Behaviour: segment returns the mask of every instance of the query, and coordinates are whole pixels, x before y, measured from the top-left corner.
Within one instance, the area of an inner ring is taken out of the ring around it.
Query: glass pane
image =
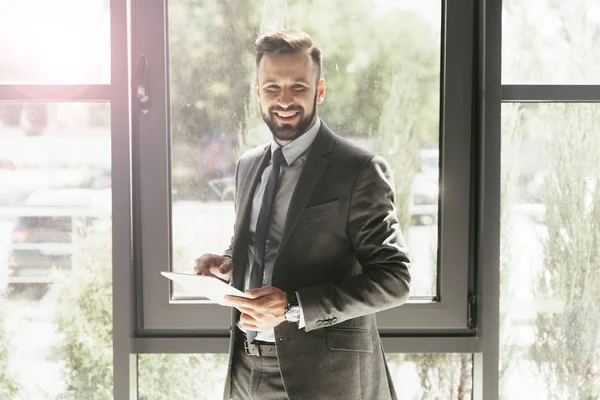
[[[138,356],[138,400],[167,399],[185,399],[210,400],[222,397],[227,368],[228,354],[146,354]],[[439,399],[450,400],[472,400],[472,354],[411,354],[389,353],[386,357],[399,400],[435,400]]]
[[[504,399],[512,399],[517,392],[525,398],[548,399],[596,399],[600,393],[600,257],[597,247],[600,242],[600,129],[600,104],[504,104],[502,110],[502,179],[501,284],[501,385]]]
[[[44,128],[32,135],[20,124],[11,123],[11,118],[18,113],[23,117],[32,104],[2,104],[4,113],[0,125],[0,399],[75,399],[112,398],[112,321],[110,131],[109,105],[105,103],[39,103],[35,105],[37,112],[45,114]]]
[[[596,0],[575,0],[571,1],[549,0],[524,1],[519,0],[503,0],[502,47],[502,71],[503,83],[540,84],[551,84],[600,83],[600,49],[597,45],[600,35],[600,3]]]
[[[110,83],[110,41],[109,0],[50,0],[0,0],[0,78],[0,84],[73,84]]]
[[[254,88],[255,68],[253,44],[259,33],[284,25],[305,30],[322,50],[324,76],[327,81],[327,95],[318,112],[324,122],[335,132],[385,156],[395,172],[398,216],[413,259],[413,295],[432,297],[437,293],[437,230],[439,159],[439,85],[441,4],[439,0],[421,1],[418,6],[409,1],[320,0],[308,3],[304,1],[238,1],[225,6],[218,1],[169,1],[170,76],[172,156],[174,271],[191,272],[194,260],[204,253],[220,254],[229,246],[234,219],[233,198],[235,188],[233,175],[237,158],[246,150],[271,140],[271,133],[262,119]],[[176,296],[186,295],[185,289],[175,287]]]

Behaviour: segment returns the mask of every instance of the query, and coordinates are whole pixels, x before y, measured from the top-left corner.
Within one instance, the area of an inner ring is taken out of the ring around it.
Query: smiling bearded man
[[[270,143],[245,152],[238,162],[236,170],[235,227],[230,247],[222,255],[206,254],[197,259],[194,268],[198,274],[215,276],[246,292],[250,298],[225,296],[232,307],[230,354],[224,398],[240,400],[373,399],[381,400],[397,398],[382,348],[375,318],[377,312],[404,304],[409,295],[410,285],[409,257],[396,215],[395,196],[391,169],[384,159],[334,134],[317,115],[325,96],[325,81],[322,77],[321,53],[306,33],[286,29],[261,36],[256,42],[257,75],[255,85],[262,115],[274,137]]]

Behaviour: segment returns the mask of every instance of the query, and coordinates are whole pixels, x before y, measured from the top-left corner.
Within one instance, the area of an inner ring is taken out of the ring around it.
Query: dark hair
[[[317,81],[320,79],[322,70],[322,58],[320,49],[314,46],[312,40],[308,34],[304,32],[292,29],[283,29],[265,34],[257,39],[255,43],[256,63],[257,69],[264,53],[278,53],[283,54],[299,52],[303,50],[307,50],[317,68]]]

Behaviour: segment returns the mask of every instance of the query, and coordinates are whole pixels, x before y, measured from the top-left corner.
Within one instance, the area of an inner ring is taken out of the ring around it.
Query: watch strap
[[[288,303],[287,307],[288,309],[291,307],[295,306],[299,306],[298,300],[295,291],[291,292],[287,292]]]

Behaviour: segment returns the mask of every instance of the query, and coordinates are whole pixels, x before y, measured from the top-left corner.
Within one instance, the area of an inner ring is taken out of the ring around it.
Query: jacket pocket
[[[371,332],[367,330],[357,329],[325,328],[325,333],[327,344],[330,350],[349,351],[373,353],[373,350]]]
[[[320,217],[331,214],[337,213],[339,210],[339,200],[335,200],[325,203],[319,204],[314,206],[308,207],[303,210],[301,215],[300,220]]]

